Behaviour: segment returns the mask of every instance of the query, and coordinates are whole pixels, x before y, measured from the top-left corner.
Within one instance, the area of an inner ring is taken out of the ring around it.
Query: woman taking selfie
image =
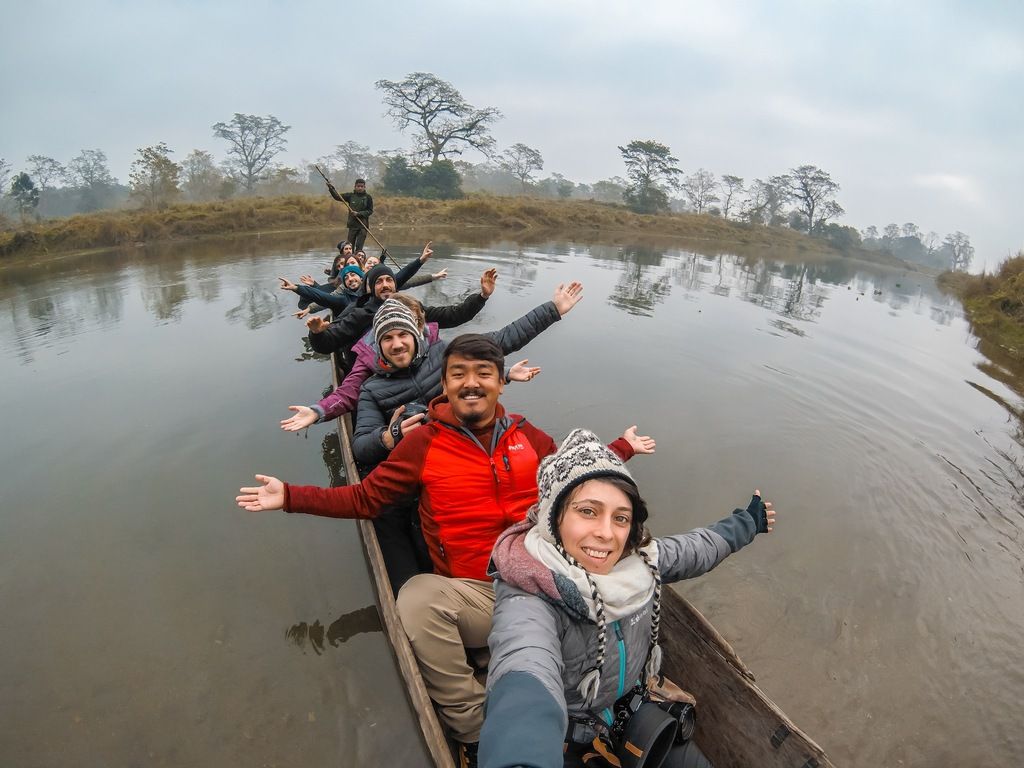
[[[480,737],[479,764],[488,768],[630,765],[648,768],[700,768],[711,765],[679,725],[682,705],[667,713],[668,704],[651,704],[648,688],[661,669],[660,604],[662,585],[701,575],[763,533],[772,531],[776,513],[756,490],[750,504],[709,527],[654,540],[645,527],[648,511],[627,468],[593,433],[578,428],[538,469],[538,502],[526,520],[507,530],[497,541],[491,559],[497,599],[489,642],[491,651],[485,723]]]

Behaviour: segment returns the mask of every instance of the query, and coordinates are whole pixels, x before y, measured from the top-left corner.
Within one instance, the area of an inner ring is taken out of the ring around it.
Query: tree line
[[[428,72],[413,72],[400,81],[378,80],[375,85],[395,126],[412,138],[412,148],[372,152],[369,146],[348,140],[314,161],[340,186],[364,177],[383,193],[441,199],[459,198],[467,193],[518,194],[622,204],[641,214],[688,211],[763,226],[789,227],[826,240],[842,250],[858,247],[889,251],[900,258],[966,271],[974,252],[966,235],[958,232],[942,241],[910,231],[879,235],[873,226],[861,233],[836,221],[846,213],[836,197],[841,188],[826,170],[806,163],[778,175],[750,180],[731,174],[716,175],[702,167],[686,175],[668,145],[654,139],[634,140],[619,148],[626,174],[587,184],[576,183],[557,173],[538,179],[546,164],[540,150],[518,142],[500,152],[489,130],[503,116],[497,108],[472,106],[453,85]],[[178,201],[203,202],[245,195],[309,194],[322,192],[322,182],[312,162],[303,160],[296,169],[279,163],[291,127],[272,115],[263,116],[235,113],[230,120],[211,125],[213,136],[226,142],[225,156],[218,161],[209,151],[194,149],[177,163],[165,142],[137,149],[126,186],[112,176],[102,149],[86,149],[65,164],[44,155],[29,156],[26,169],[13,175],[11,166],[0,158],[0,184],[6,209],[22,216],[57,216],[125,205],[158,210]],[[483,154],[484,163],[469,163],[461,157],[470,150]]]

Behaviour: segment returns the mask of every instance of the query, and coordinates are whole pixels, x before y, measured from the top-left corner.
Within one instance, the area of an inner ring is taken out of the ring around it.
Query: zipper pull
[[[490,465],[495,482],[498,484],[500,483],[496,465],[492,457],[490,460]]]
[[[506,471],[510,471],[511,467],[510,466],[510,462],[507,454],[502,454],[503,463]]]
[[[616,621],[612,624],[618,641],[623,641],[624,639],[619,621]]]

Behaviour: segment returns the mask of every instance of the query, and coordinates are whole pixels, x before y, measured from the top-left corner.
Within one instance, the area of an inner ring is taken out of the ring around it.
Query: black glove
[[[753,495],[750,503],[745,511],[752,519],[755,523],[757,533],[766,533],[768,529],[766,511],[766,507],[760,496]]]

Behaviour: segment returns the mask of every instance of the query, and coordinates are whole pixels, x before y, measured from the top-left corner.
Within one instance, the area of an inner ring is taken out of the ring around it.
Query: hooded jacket
[[[552,438],[519,415],[507,415],[499,402],[490,445],[484,447],[473,432],[459,425],[445,396],[440,396],[430,403],[429,422],[408,434],[382,463],[359,484],[332,488],[285,485],[285,511],[332,517],[365,519],[376,517],[385,506],[401,504],[419,496],[418,508],[423,532],[436,574],[451,577],[488,580],[486,569],[491,549],[499,534],[511,524],[522,520],[537,498],[536,474],[539,460],[556,450]],[[625,460],[634,455],[631,446],[621,437],[608,446]]]
[[[588,709],[577,686],[593,667],[598,644],[596,624],[573,608],[573,600],[559,597],[558,588],[543,588],[544,576],[534,580],[523,574],[545,570],[536,561],[524,568],[513,553],[516,537],[523,537],[532,524],[529,520],[503,533],[496,543],[490,574],[495,577],[496,604],[489,642],[491,654],[487,682],[486,718],[480,741],[480,766],[529,766],[560,768],[570,716],[594,733],[613,721],[612,704],[643,678],[650,644],[653,597],[638,610],[609,624],[603,670],[595,702]],[[699,528],[685,534],[656,539],[657,565],[663,585],[694,577],[710,571],[728,556],[752,541],[758,531],[754,500],[747,509],[736,509],[731,515],[707,528]]]
[[[432,342],[424,341],[419,344],[416,357],[408,368],[392,369],[381,357],[376,360],[375,374],[363,383],[359,396],[353,443],[354,454],[361,467],[371,468],[386,458],[389,451],[380,440],[395,410],[400,406],[415,402],[426,404],[442,392],[442,364],[447,342],[442,340]],[[554,302],[548,301],[501,329],[485,334],[499,345],[506,355],[518,350],[561,318]]]

